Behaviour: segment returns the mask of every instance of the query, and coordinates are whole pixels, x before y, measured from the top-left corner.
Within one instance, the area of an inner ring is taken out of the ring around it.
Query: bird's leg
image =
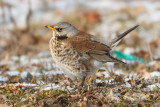
[[[86,77],[87,76],[83,76],[82,80],[80,84],[80,87],[83,87]]]

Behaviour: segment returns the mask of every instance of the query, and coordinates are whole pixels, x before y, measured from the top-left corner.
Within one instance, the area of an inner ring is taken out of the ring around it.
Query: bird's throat
[[[64,36],[56,36],[57,40],[64,40],[68,38],[66,35],[62,35]]]

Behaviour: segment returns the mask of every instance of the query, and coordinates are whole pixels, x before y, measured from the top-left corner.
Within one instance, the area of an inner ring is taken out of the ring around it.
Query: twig
[[[148,42],[147,47],[149,52],[150,60],[153,61],[153,59],[151,49],[150,44]]]
[[[8,6],[8,10],[10,15],[9,17],[11,22],[13,25],[16,30],[17,28],[17,24],[12,14],[12,7],[10,6]]]
[[[26,31],[30,30],[29,29],[30,21],[32,13],[31,4],[30,0],[28,0],[28,12],[26,18]]]

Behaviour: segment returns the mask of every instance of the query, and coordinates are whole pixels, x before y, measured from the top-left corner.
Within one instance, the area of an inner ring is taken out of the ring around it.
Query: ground
[[[26,56],[17,57],[13,57],[9,64],[2,64],[1,62],[1,67],[3,72],[1,72],[1,78],[0,95],[1,103],[14,106],[74,106],[120,106],[145,106],[158,105],[160,98],[160,90],[159,77],[160,73],[158,71],[160,68],[160,62],[150,62],[147,64],[139,64],[137,63],[124,65],[112,64],[107,64],[102,68],[94,75],[87,80],[84,87],[80,90],[78,90],[78,85],[80,82],[79,80],[73,81],[68,78],[64,75],[62,71],[55,67],[50,66],[55,65],[51,57],[49,52],[44,52],[30,58]],[[15,69],[16,66],[16,70],[10,70]]]

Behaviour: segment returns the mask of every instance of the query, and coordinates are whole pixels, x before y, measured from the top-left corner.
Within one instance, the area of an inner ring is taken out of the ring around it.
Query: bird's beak
[[[56,30],[54,27],[46,25],[45,27],[52,30]]]

